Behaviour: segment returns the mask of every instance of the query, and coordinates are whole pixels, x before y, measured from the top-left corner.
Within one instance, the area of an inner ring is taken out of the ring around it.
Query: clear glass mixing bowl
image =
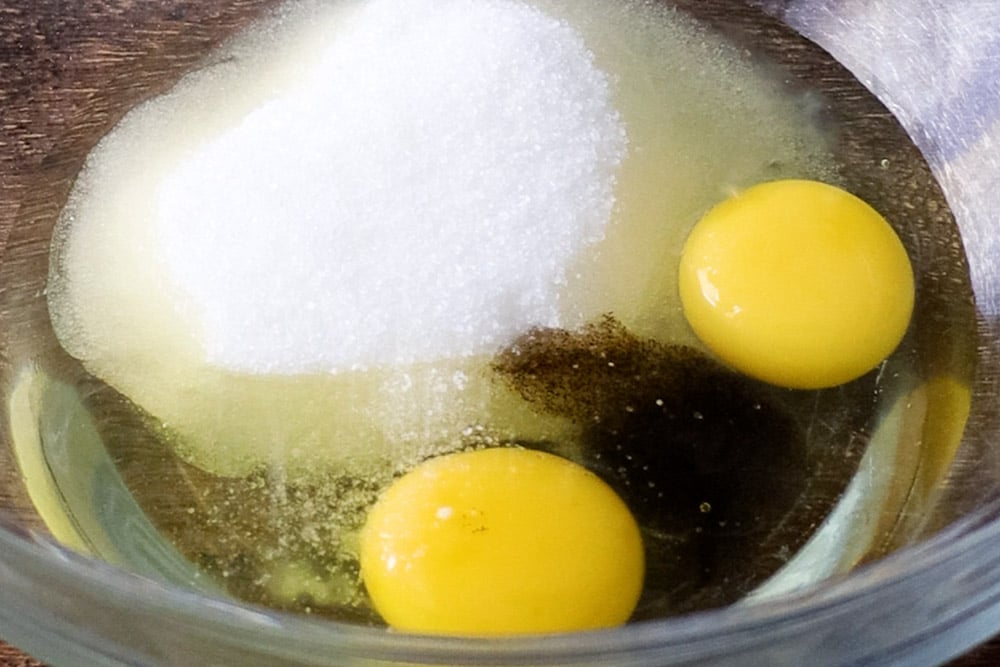
[[[0,636],[56,665],[309,665],[456,664],[666,665],[935,664],[956,655],[1000,630],[1000,365],[1000,150],[1000,5],[929,0],[771,0],[748,4],[735,0],[688,3],[722,27],[749,22],[758,44],[812,83],[828,78],[827,94],[864,106],[856,90],[807,56],[799,41],[783,38],[782,22],[825,49],[889,108],[923,154],[954,215],[975,299],[975,362],[970,399],[941,418],[969,417],[958,450],[936,460],[916,456],[889,518],[866,503],[884,478],[884,465],[864,458],[852,484],[839,496],[835,512],[853,519],[846,539],[826,522],[797,558],[749,601],[601,632],[495,641],[411,636],[254,607],[213,592],[210,585],[157,539],[97,442],[75,431],[81,403],[35,378],[30,390],[47,396],[46,410],[32,412],[31,430],[49,442],[49,458],[35,461],[56,480],[69,466],[92,465],[91,489],[57,488],[64,500],[99,489],[103,519],[130,539],[103,543],[83,524],[98,520],[83,513],[72,518],[91,540],[68,548],[52,536],[71,535],[42,520],[23,483],[24,460],[15,462],[18,402],[35,400],[22,393],[26,359],[43,358],[57,345],[48,328],[44,292],[50,229],[74,175],[92,143],[131,105],[162,90],[268,2],[65,3],[45,1],[7,3],[0,26],[0,318],[3,324],[0,370],[6,399],[0,453]],[[934,437],[935,425],[919,420],[913,443]],[[950,237],[947,229],[922,229],[931,242]],[[158,568],[118,567],[107,562],[157,562]]]

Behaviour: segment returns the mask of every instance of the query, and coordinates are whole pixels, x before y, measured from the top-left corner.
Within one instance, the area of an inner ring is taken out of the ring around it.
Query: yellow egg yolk
[[[390,486],[371,510],[361,534],[361,575],[375,607],[390,626],[403,631],[476,636],[563,632],[615,626],[627,622],[638,600],[644,577],[644,553],[639,529],[624,502],[598,477],[575,463],[547,453],[513,448],[495,448],[447,455],[424,462]]]
[[[910,261],[900,240],[886,220],[867,203],[840,188],[814,181],[786,180],[758,184],[717,205],[694,227],[684,246],[679,269],[679,290],[685,316],[696,334],[720,358],[742,372],[771,383],[794,388],[811,389],[838,385],[856,378],[874,368],[898,346],[908,326],[914,303],[914,280]]]

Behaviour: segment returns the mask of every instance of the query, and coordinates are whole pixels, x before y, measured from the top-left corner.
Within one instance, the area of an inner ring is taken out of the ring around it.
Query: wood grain
[[[7,644],[0,642],[0,667],[43,667],[43,663],[37,661],[15,648]]]

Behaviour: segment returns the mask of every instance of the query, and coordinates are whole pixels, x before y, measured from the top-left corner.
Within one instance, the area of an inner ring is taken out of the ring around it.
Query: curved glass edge
[[[922,544],[860,570],[851,576],[790,597],[668,620],[638,624],[616,631],[498,643],[406,636],[249,609],[217,599],[167,588],[66,551],[38,535],[28,540],[0,528],[0,625],[6,638],[54,664],[276,664],[381,664],[495,664],[512,661],[551,664],[657,665],[798,664],[827,661],[917,665],[937,663],[990,636],[1000,625],[1000,501],[996,498],[974,514]],[[1000,208],[1000,188],[995,187],[1000,164],[1000,120],[984,100],[997,99],[999,61],[989,59],[1000,47],[1000,7],[978,2],[943,12],[931,0],[885,0],[877,1],[789,0],[769,3],[785,20],[835,55],[896,112],[927,156],[949,198],[965,238],[979,307],[992,330],[1000,313],[1000,283],[992,259],[1000,255],[1000,240],[991,213]],[[937,100],[915,99],[912,80],[926,93],[925,74],[953,79],[970,44],[980,52],[971,64],[978,74],[963,89],[944,85]],[[912,39],[909,47],[892,51],[868,31],[894,20],[900,39]],[[931,39],[952,25],[974,25],[972,34],[957,33],[959,40],[925,49],[913,34]],[[912,25],[919,16],[936,16],[936,24]],[[926,66],[919,77],[906,79],[906,72]],[[936,10],[921,13],[915,4]]]
[[[761,7],[828,51],[874,93],[900,121],[927,159],[946,196],[962,232],[979,310],[986,318],[1000,317],[1000,287],[995,260],[1000,254],[1000,234],[996,234],[995,211],[1000,210],[1000,188],[996,188],[1000,169],[1000,58],[1000,4],[991,2],[945,3],[938,0],[755,0]]]
[[[1000,621],[1000,499],[995,497],[983,510],[919,546],[898,553],[846,577],[802,593],[752,605],[731,607],[668,620],[639,623],[616,630],[500,641],[411,636],[241,606],[225,600],[172,588],[63,549],[44,538],[28,540],[0,530],[0,581],[0,626],[9,640],[53,664],[137,664],[344,665],[540,664],[551,665],[659,665],[668,666],[835,663],[933,665],[992,635]]]

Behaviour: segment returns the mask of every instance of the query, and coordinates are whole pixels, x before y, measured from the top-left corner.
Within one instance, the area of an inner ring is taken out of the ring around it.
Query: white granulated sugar
[[[359,4],[299,84],[244,116],[238,124],[201,145],[165,177],[159,187],[156,227],[166,273],[196,313],[208,363],[239,372],[292,374],[412,362],[490,352],[533,325],[559,326],[558,294],[570,261],[586,246],[601,239],[614,205],[615,173],[627,150],[625,128],[611,102],[609,83],[579,35],[568,25],[513,0],[373,0]]]

